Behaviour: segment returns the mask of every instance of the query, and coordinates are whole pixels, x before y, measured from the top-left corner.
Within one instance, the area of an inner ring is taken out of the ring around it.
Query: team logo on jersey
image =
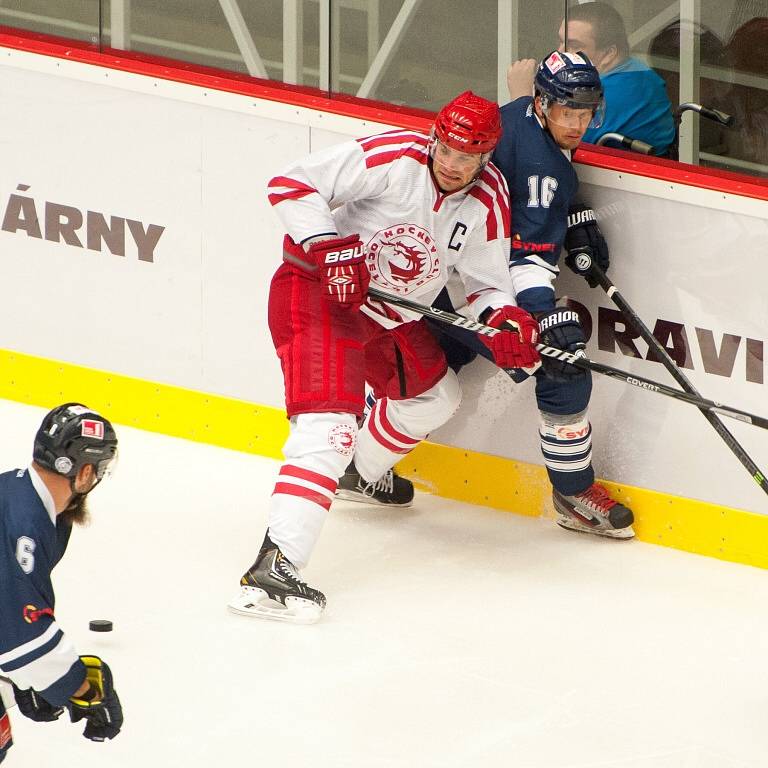
[[[53,610],[50,608],[37,609],[34,605],[28,604],[24,606],[23,615],[24,620],[28,623],[33,623],[38,621],[44,615],[54,616]]]
[[[100,421],[84,419],[81,424],[81,435],[87,437],[103,440],[104,436],[104,423]]]
[[[356,443],[356,433],[354,429],[346,424],[337,424],[329,430],[329,443],[335,451],[344,456],[352,456],[354,452]]]
[[[406,294],[439,276],[440,272],[440,263],[434,239],[426,229],[412,224],[401,224],[381,230],[372,236],[367,246],[367,263],[372,279],[379,284],[396,293]]]

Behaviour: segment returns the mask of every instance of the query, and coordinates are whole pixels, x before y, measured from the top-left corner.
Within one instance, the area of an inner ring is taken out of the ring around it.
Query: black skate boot
[[[326,602],[325,596],[319,591],[308,586],[300,577],[297,570],[276,545],[266,536],[256,561],[241,579],[241,593],[229,603],[229,607],[233,612],[249,616],[307,624],[316,622],[325,608]]]
[[[605,488],[594,482],[586,491],[574,496],[566,496],[553,489],[553,501],[555,509],[558,514],[557,524],[566,529],[590,533],[612,538],[623,539],[633,538],[635,534],[632,525],[634,518],[631,510],[611,498]]]
[[[339,481],[336,496],[341,499],[366,503],[373,503],[386,506],[407,507],[411,506],[414,495],[413,484],[408,480],[397,475],[390,469],[378,480],[374,482],[366,482],[359,474],[352,463]]]

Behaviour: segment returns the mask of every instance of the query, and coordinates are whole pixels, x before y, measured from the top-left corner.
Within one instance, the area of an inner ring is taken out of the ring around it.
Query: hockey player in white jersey
[[[72,722],[85,720],[84,737],[94,741],[110,740],[119,733],[123,721],[122,710],[108,665],[96,656],[79,656],[55,619],[51,572],[65,552],[73,524],[83,524],[87,518],[86,497],[101,480],[116,456],[117,439],[110,421],[79,403],[68,403],[52,410],[44,419],[35,437],[32,464],[27,468],[0,473],[0,633],[0,676],[12,684],[16,704],[23,715],[40,722],[56,720],[67,707]],[[12,743],[8,716],[0,699],[0,763]]]
[[[271,280],[268,322],[283,371],[290,434],[283,451],[285,457],[268,506],[268,529],[256,560],[241,578],[241,592],[229,605],[233,611],[253,616],[309,623],[317,620],[326,605],[324,595],[301,580],[298,570],[306,566],[338,486],[347,497],[367,497],[382,504],[410,505],[413,485],[392,473],[393,465],[454,413],[462,397],[456,375],[448,368],[444,354],[420,316],[367,297],[368,285],[429,305],[454,272],[462,279],[470,315],[500,328],[509,320],[518,329],[483,338],[500,367],[530,367],[538,363],[536,320],[515,305],[507,263],[510,244],[509,197],[505,180],[488,159],[502,132],[498,106],[467,91],[439,112],[430,135],[401,129],[334,146],[291,165],[269,183],[269,198],[285,228],[284,261]],[[361,426],[366,381],[372,386],[377,403]]]

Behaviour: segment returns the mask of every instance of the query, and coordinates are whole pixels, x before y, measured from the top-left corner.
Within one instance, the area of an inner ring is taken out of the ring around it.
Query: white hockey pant
[[[404,400],[392,400],[385,397],[377,400],[360,430],[354,464],[361,477],[367,482],[376,482],[404,456],[408,453],[432,431],[446,422],[457,410],[461,401],[461,389],[455,373],[449,369],[440,381],[421,395]]]
[[[328,510],[334,497],[339,478],[349,465],[356,446],[358,429],[355,415],[340,413],[314,413],[295,416],[290,421],[290,435],[283,448],[285,462],[282,466],[269,504],[268,525],[270,538],[298,569],[305,567],[318,539]]]

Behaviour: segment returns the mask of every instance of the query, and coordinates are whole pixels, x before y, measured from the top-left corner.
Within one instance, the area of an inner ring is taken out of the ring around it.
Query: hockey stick
[[[699,392],[676,364],[665,348],[642,321],[601,268],[593,262],[590,271],[608,296],[619,309],[627,321],[642,337],[685,392],[693,395],[700,396]],[[768,482],[764,473],[759,469],[736,439],[713,411],[706,408],[700,408],[701,412],[730,449],[765,493],[768,494]]]
[[[592,372],[621,380],[631,385],[688,403],[700,408],[745,422],[764,429],[768,429],[768,418],[759,416],[694,395],[616,368],[593,361],[580,354],[575,354],[539,343],[535,346],[540,355],[553,358]],[[368,296],[410,310],[443,323],[468,329],[481,335],[494,336],[502,330],[469,319],[460,315],[417,303],[404,298],[381,291],[373,287],[369,287]]]

